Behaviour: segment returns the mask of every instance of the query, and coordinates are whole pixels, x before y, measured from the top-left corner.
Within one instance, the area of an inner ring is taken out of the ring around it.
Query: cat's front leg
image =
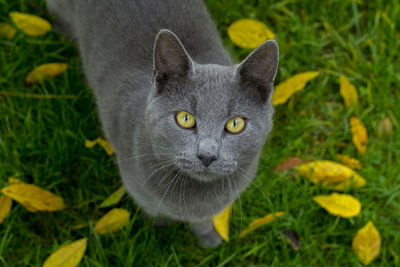
[[[195,235],[199,238],[198,245],[204,248],[213,248],[219,246],[222,241],[222,239],[215,229],[212,221],[211,219],[206,221],[198,223],[193,223],[189,225],[192,232]]]

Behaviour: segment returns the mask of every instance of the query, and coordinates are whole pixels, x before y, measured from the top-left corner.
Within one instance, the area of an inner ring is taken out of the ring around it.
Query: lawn
[[[370,266],[400,266],[400,20],[400,2],[395,0],[258,1],[254,0],[205,0],[227,47],[235,61],[243,59],[250,51],[236,46],[228,39],[227,28],[232,22],[242,18],[252,18],[262,21],[276,34],[280,49],[280,61],[276,85],[297,73],[308,71],[321,71],[320,75],[308,83],[304,89],[292,96],[288,102],[276,107],[274,129],[263,151],[258,173],[254,182],[235,203],[230,223],[231,241],[215,249],[203,250],[196,245],[196,240],[183,225],[173,225],[160,229],[152,227],[152,221],[144,218],[141,210],[126,196],[117,206],[131,211],[129,224],[118,234],[98,236],[92,226],[107,210],[97,207],[105,198],[121,186],[114,157],[109,157],[99,146],[89,149],[84,146],[85,139],[94,139],[102,135],[93,96],[84,79],[78,53],[73,44],[54,31],[42,37],[30,37],[19,32],[12,40],[0,38],[0,91],[43,94],[76,95],[74,99],[41,99],[19,96],[0,96],[0,187],[8,186],[8,177],[12,176],[54,192],[65,200],[67,207],[64,211],[31,213],[15,202],[10,214],[0,226],[0,266],[40,266],[48,256],[62,245],[88,236],[88,247],[80,266],[362,266],[352,248],[352,241],[358,230],[371,220],[382,235],[382,247],[379,255]],[[362,215],[349,219],[339,218],[329,214],[312,200],[314,196],[333,192],[300,177],[295,177],[293,171],[276,172],[273,168],[285,158],[296,156],[307,160],[320,159],[338,161],[337,152],[359,159],[363,166],[359,172],[367,181],[366,187],[345,191],[358,198],[362,204]],[[35,66],[48,62],[67,62],[70,68],[60,76],[32,86],[23,85],[25,76]],[[0,22],[10,22],[9,12],[16,11],[34,14],[50,20],[45,11],[45,1],[0,0]],[[353,115],[361,119],[367,128],[369,139],[365,155],[361,156],[353,144],[349,121]],[[357,88],[360,100],[356,108],[346,108],[339,92],[339,75],[345,75]],[[275,211],[283,211],[288,214],[238,240],[239,233],[253,220]],[[387,138],[378,138],[376,134],[379,123],[387,116],[393,124],[393,135]],[[302,247],[296,252],[286,241],[281,232],[288,229],[298,232]],[[89,227],[76,229],[72,226],[89,223]]]

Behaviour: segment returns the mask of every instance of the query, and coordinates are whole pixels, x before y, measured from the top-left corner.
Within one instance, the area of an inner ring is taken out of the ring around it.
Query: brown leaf
[[[292,230],[283,230],[282,233],[284,234],[286,242],[296,251],[298,251],[299,250],[301,246],[301,242],[299,236],[296,231]]]
[[[286,170],[289,169],[296,167],[301,164],[305,163],[306,162],[304,159],[297,157],[291,157],[287,158],[277,165],[275,168],[276,171],[281,172]]]
[[[391,120],[387,117],[386,116],[379,124],[376,133],[377,137],[383,139],[391,137],[393,133],[393,128]]]

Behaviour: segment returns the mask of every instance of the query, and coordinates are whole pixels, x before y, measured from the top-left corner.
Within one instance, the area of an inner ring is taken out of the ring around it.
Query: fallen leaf
[[[277,212],[275,213],[271,213],[261,218],[255,220],[251,223],[250,224],[248,228],[242,231],[242,233],[240,233],[239,238],[241,238],[258,228],[286,214],[285,212]]]
[[[279,172],[285,171],[285,170],[297,167],[297,166],[306,162],[304,159],[297,157],[289,157],[284,160],[275,167],[275,170]]]
[[[126,190],[124,186],[121,186],[120,188],[113,193],[99,205],[99,208],[109,207],[109,206],[117,204],[125,194],[126,192]]]
[[[315,71],[311,72],[305,72],[297,74],[289,78],[275,87],[274,92],[272,98],[273,105],[277,105],[285,103],[294,93],[303,89],[307,83],[309,81],[319,75],[319,71]]]
[[[326,210],[331,214],[337,216],[345,218],[350,218],[359,215],[361,210],[361,203],[357,199],[350,195],[344,194],[333,193],[329,195],[320,195],[313,198],[313,200]]]
[[[74,267],[78,265],[81,261],[83,257],[87,247],[87,238],[83,238],[62,247],[50,255],[43,264],[43,267]]]
[[[26,34],[34,37],[43,35],[47,33],[51,28],[51,24],[46,20],[40,17],[33,15],[24,13],[16,12],[10,12],[10,16],[17,28]]]
[[[352,186],[357,188],[365,185],[366,183],[365,179],[359,175],[353,170],[347,166],[342,164],[326,160],[317,160],[302,165],[297,167],[297,171],[302,175],[307,177],[312,183],[317,184],[321,184],[325,186],[330,186],[334,189],[339,190],[344,190]]]
[[[16,30],[13,26],[7,23],[0,23],[0,37],[4,37],[8,39],[12,39],[15,36]]]
[[[218,214],[213,217],[213,224],[216,230],[223,239],[227,242],[229,242],[229,219],[232,206],[230,205],[228,205],[222,212]]]
[[[350,157],[346,155],[337,154],[337,156],[343,164],[344,164],[353,169],[361,169],[362,166],[360,162],[356,159]]]
[[[34,185],[22,183],[23,184],[15,184],[5,187],[1,189],[2,193],[8,196],[22,205],[29,211],[34,212],[38,210],[45,211],[56,211],[61,210],[65,208],[63,201],[63,199],[46,190],[40,188]]]
[[[17,184],[22,184],[25,183],[20,180],[20,179],[12,177],[10,177],[8,178],[8,182],[10,185]]]
[[[85,140],[85,147],[90,148],[94,147],[97,143],[98,144],[103,147],[103,148],[110,157],[115,151],[114,149],[108,141],[103,139],[104,138],[98,137],[98,138],[92,141],[90,140]]]
[[[234,44],[240,47],[249,49],[253,49],[257,47],[263,43],[267,40],[275,38],[275,34],[262,22],[256,20],[250,19],[239,19],[231,24],[228,28],[227,31],[229,37]]]
[[[377,137],[383,139],[391,137],[393,133],[393,128],[391,120],[387,117],[386,116],[379,124],[376,133]]]
[[[90,226],[86,223],[82,223],[84,224],[79,224],[71,226],[71,229],[76,230],[84,228]]]
[[[11,210],[12,202],[11,198],[7,196],[3,195],[1,196],[0,197],[0,224],[2,223],[10,211]]]
[[[361,262],[365,265],[367,265],[375,259],[379,255],[381,247],[381,239],[379,231],[378,231],[370,220],[362,229],[360,229],[353,240],[352,245],[353,249],[357,254]]]
[[[25,79],[25,84],[30,85],[28,84],[33,84],[46,79],[50,77],[54,77],[62,73],[68,68],[68,64],[64,63],[48,63],[37,66],[31,72],[29,72]]]
[[[350,120],[351,130],[353,134],[353,142],[360,153],[362,155],[366,154],[365,153],[367,148],[366,144],[368,141],[367,131],[362,121],[355,117],[352,117]]]
[[[358,104],[358,93],[356,88],[355,87],[345,76],[341,75],[339,78],[340,82],[340,93],[345,103],[345,105],[348,109],[349,108]]]
[[[125,226],[129,219],[130,214],[127,210],[119,208],[114,208],[106,214],[98,221],[96,223],[94,227],[95,231],[100,234],[104,234],[116,232],[120,230],[121,228]]]
[[[283,230],[282,232],[285,238],[285,241],[296,251],[298,251],[299,250],[301,246],[301,242],[299,236],[296,231],[290,230]]]

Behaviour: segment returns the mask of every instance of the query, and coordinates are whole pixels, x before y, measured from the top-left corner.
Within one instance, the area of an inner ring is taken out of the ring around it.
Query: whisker
[[[240,232],[242,232],[243,214],[242,206],[241,202],[241,198],[239,190],[237,185],[234,179],[232,179],[233,184],[234,184],[239,197],[240,218]]]
[[[151,173],[151,175],[145,179],[145,180],[140,186],[141,189],[149,180],[153,175],[162,169],[166,167],[169,167],[174,165],[172,164],[167,164],[165,163],[169,163],[175,161],[173,160],[167,160],[169,161],[164,161],[161,163],[154,165],[157,166],[158,166],[162,164],[165,164],[165,165],[162,166],[157,169]]]

